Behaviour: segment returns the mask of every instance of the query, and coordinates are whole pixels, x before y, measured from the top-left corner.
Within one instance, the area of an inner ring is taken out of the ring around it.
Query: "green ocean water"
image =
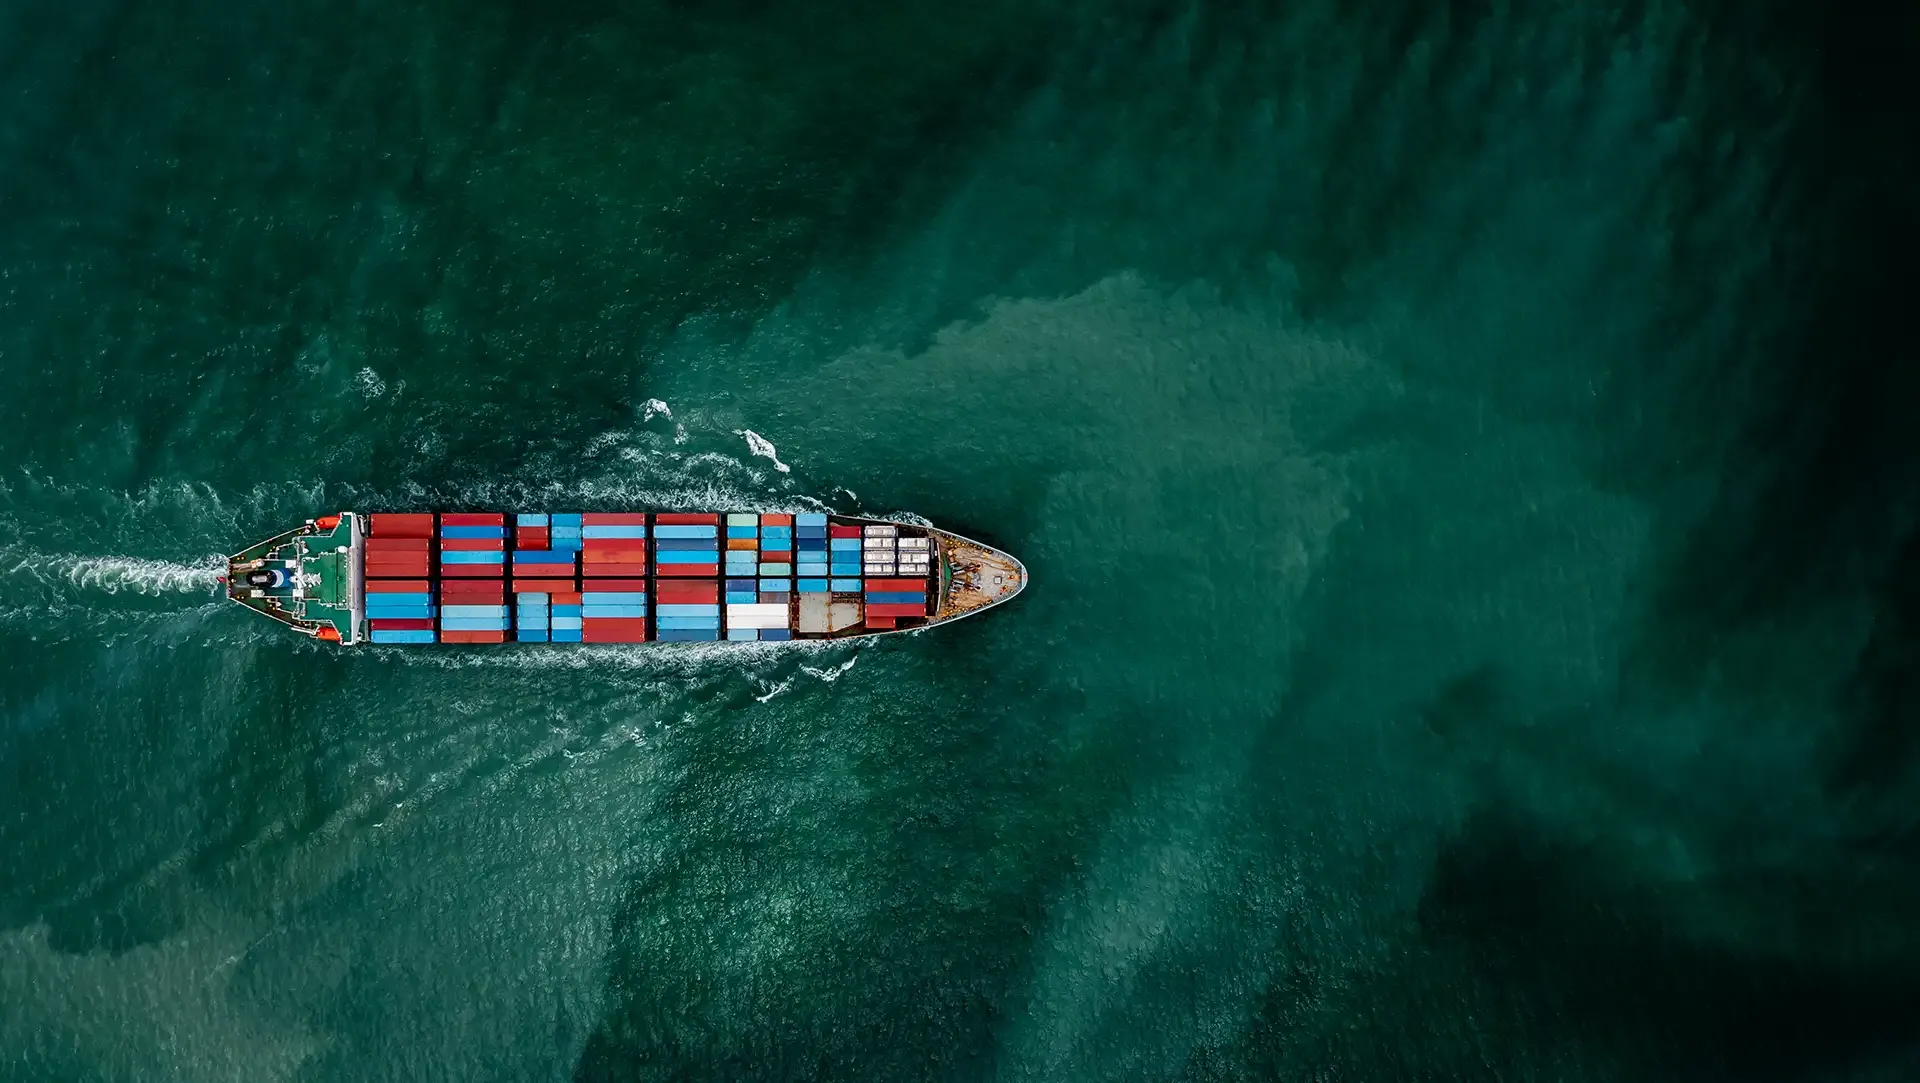
[[[0,9],[0,1080],[1899,1080],[1920,1078],[1920,559],[1906,255],[1917,236],[1912,21],[1734,4],[666,3],[123,4],[16,0]],[[316,649],[217,599],[219,554],[328,510],[788,508],[924,517],[1019,555],[1034,585],[1006,609],[930,633],[827,647]]]

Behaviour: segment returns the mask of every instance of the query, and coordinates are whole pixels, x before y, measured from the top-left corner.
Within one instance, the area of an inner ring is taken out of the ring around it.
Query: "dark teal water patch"
[[[0,1064],[7,1079],[1885,1079],[1914,1064],[1914,790],[1911,359],[1890,270],[1916,235],[1900,32],[1787,9],[1644,4],[1527,12],[1500,5],[862,4],[821,12],[762,4],[14,7],[0,22],[0,361],[0,755]],[[318,651],[216,601],[217,554],[321,510],[434,505],[818,507],[921,514],[1019,553],[1037,585],[1008,610],[931,634],[849,649]]]

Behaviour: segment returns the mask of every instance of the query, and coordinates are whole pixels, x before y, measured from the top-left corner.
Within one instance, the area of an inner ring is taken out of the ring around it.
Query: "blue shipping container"
[[[850,579],[836,578],[830,580],[830,587],[833,592],[857,592],[861,590],[861,579]]]
[[[655,637],[656,641],[671,642],[714,641],[719,638],[718,629],[694,629],[660,628]]]
[[[565,628],[556,625],[550,632],[551,642],[559,643],[564,642],[577,643],[582,642],[582,630],[577,626]]]
[[[729,525],[726,529],[726,537],[730,539],[752,539],[758,536],[758,528],[750,525]]]
[[[661,617],[718,616],[720,607],[716,604],[674,604],[670,603],[656,606],[656,613]]]
[[[865,602],[879,604],[925,604],[925,593],[904,591],[878,591],[868,590],[865,596]]]
[[[724,598],[726,604],[749,604],[757,601],[758,595],[756,591],[726,591]]]
[[[579,616],[582,606],[578,604],[556,604],[550,608],[554,616]]]
[[[794,516],[796,525],[802,527],[814,526],[824,528],[826,525],[827,517],[825,513],[799,513]]]
[[[725,637],[729,641],[755,641],[759,638],[757,629],[737,629],[729,628]]]
[[[544,527],[549,525],[549,516],[544,513],[519,513],[516,517],[516,525],[520,527]]]
[[[828,580],[824,578],[802,578],[797,581],[797,590],[802,593],[828,593]]]
[[[681,629],[719,629],[719,616],[663,616],[656,619],[657,627],[662,631]]]
[[[521,627],[516,632],[516,639],[520,642],[549,642],[550,632],[543,628],[533,628]]]
[[[646,526],[641,525],[588,525],[582,529],[581,536],[586,539],[625,539],[646,538],[648,535]]]
[[[411,592],[397,593],[367,593],[365,602],[369,608],[379,605],[403,605],[426,604],[432,601],[431,594],[424,592]]]
[[[859,551],[863,549],[862,540],[858,538],[834,538],[829,541],[830,549],[836,551],[844,551],[848,550]]]
[[[508,611],[506,605],[447,604],[442,607],[443,615],[449,617],[505,617]]]
[[[440,624],[441,631],[505,631],[508,627],[508,620],[503,616],[498,618],[442,618]]]
[[[599,605],[589,604],[583,606],[582,615],[586,618],[642,618],[647,616],[647,607],[643,604],[611,604]]]
[[[792,636],[790,629],[760,629],[758,637],[760,641],[786,641],[791,640]]]
[[[715,552],[719,548],[716,541],[712,539],[686,539],[662,538],[655,541],[655,551],[694,551]]]
[[[656,553],[656,562],[660,564],[718,564],[717,553],[711,551],[703,552],[696,552],[675,550]]]
[[[464,539],[504,539],[507,529],[503,526],[442,526],[439,533],[443,538]]]
[[[555,513],[550,516],[551,525],[556,529],[562,527],[579,528],[583,522],[583,515],[579,513]]]
[[[648,596],[645,592],[635,591],[588,591],[582,594],[582,600],[585,605],[604,604],[645,604]]]
[[[551,618],[550,626],[557,633],[563,630],[572,630],[577,632],[582,626],[582,617],[578,615],[556,615]]]
[[[475,565],[494,564],[505,564],[505,554],[501,551],[443,551],[440,556],[442,564],[471,564]]]
[[[763,562],[758,567],[760,576],[785,576],[793,574],[793,564],[785,562]]]
[[[431,630],[375,630],[370,633],[370,641],[375,644],[431,644],[436,642],[436,634]]]
[[[716,539],[718,535],[718,527],[714,525],[679,524],[656,525],[654,536],[665,539]]]

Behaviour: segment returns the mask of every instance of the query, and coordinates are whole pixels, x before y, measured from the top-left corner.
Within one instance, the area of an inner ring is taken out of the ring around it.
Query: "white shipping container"
[[[864,527],[864,535],[869,538],[876,537],[895,537],[898,533],[898,526],[887,524],[889,525],[868,525]]]
[[[931,539],[922,537],[905,537],[898,539],[898,549],[903,550],[931,550]]]
[[[779,616],[784,619],[788,608],[785,604],[775,603],[734,603],[727,605],[726,610],[729,621],[760,616]]]
[[[863,547],[868,550],[892,550],[895,545],[895,539],[887,537],[870,537],[863,540]]]

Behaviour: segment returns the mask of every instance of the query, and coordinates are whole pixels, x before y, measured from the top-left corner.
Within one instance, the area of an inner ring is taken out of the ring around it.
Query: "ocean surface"
[[[1112,0],[539,3],[12,0],[0,8],[0,1081],[1222,1080],[1900,1081],[1920,1078],[1920,451],[1912,256],[1920,247],[1920,23],[1898,5]],[[804,508],[928,518],[1021,556],[1034,586],[981,620],[862,646],[321,650],[218,599],[220,554],[330,510]]]

